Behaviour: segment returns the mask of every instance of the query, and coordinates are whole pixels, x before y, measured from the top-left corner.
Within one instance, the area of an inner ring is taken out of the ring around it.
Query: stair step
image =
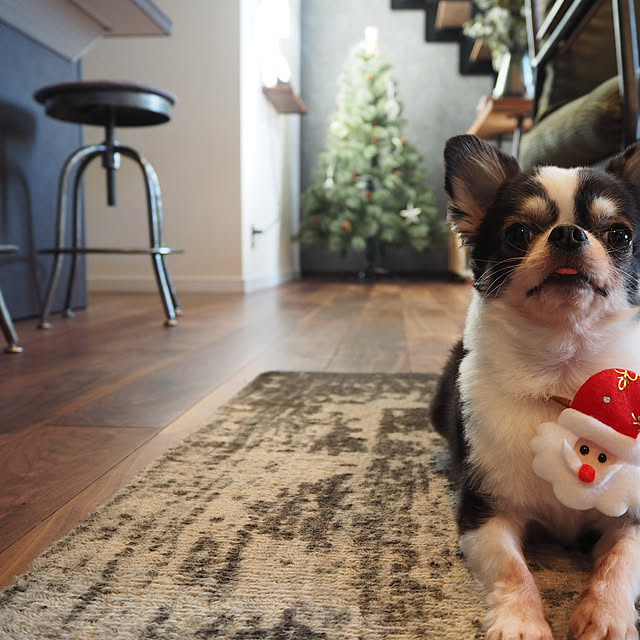
[[[440,2],[432,0],[428,0],[425,7],[425,13],[426,17],[425,26],[425,39],[429,42],[458,42],[462,34],[462,23],[458,24],[451,24],[451,17],[452,13],[460,13],[462,9],[451,6],[460,4],[464,12],[464,7],[468,5],[470,14],[471,3],[467,0],[440,0]]]
[[[392,10],[397,9],[403,10],[404,9],[421,9],[425,8],[426,0],[391,0],[391,6]]]
[[[449,29],[461,29],[464,24],[471,18],[472,7],[470,1],[466,0],[440,0],[437,4],[435,22],[435,26],[438,30]]]
[[[492,66],[490,53],[475,40],[462,35],[459,47],[459,71],[461,75],[492,75],[495,73]]]

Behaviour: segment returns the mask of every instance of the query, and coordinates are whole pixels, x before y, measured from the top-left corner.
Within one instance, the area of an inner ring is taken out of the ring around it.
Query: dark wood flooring
[[[36,329],[34,319],[15,323],[25,350],[21,355],[0,355],[0,587],[10,583],[38,554],[127,482],[145,465],[206,421],[219,406],[263,370],[284,370],[422,372],[439,370],[460,332],[471,293],[469,285],[443,282],[383,281],[370,284],[309,279],[246,295],[182,294],[181,299],[186,313],[175,329],[165,328],[157,294],[93,294],[88,308],[69,320],[54,316],[54,328],[46,331]]]

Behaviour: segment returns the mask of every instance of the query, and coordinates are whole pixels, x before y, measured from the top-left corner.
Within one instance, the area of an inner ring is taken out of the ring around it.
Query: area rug
[[[436,378],[431,374],[271,373],[260,376],[214,416],[211,422],[144,471],[137,479],[40,557],[30,572],[0,594],[0,638],[59,638],[183,639],[188,638],[268,639],[272,640],[405,639],[469,640],[482,637],[483,597],[459,553],[453,515],[455,496],[447,474],[449,459],[443,440],[432,431],[427,413]],[[577,551],[540,551],[529,559],[543,594],[557,638],[565,638],[568,620],[588,576],[589,559]]]

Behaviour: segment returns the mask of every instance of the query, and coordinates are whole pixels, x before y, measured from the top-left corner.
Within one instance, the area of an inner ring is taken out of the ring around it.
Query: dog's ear
[[[640,193],[640,142],[636,142],[629,146],[622,152],[610,160],[606,166],[606,171],[624,180],[633,186],[637,193]]]
[[[519,173],[520,169],[516,160],[493,146],[472,135],[460,135],[449,139],[446,144],[444,153],[445,161],[445,190],[449,199],[448,219],[454,230],[460,234],[465,243],[470,243],[485,215],[487,210],[495,200],[498,191],[505,181]]]

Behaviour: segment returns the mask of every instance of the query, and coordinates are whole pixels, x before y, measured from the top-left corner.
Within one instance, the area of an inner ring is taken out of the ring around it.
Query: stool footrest
[[[88,254],[92,253],[101,254],[118,254],[165,255],[180,253],[184,253],[184,249],[180,249],[165,247],[135,248],[129,247],[97,248],[83,248],[57,248],[40,250],[40,253],[61,254]]]

